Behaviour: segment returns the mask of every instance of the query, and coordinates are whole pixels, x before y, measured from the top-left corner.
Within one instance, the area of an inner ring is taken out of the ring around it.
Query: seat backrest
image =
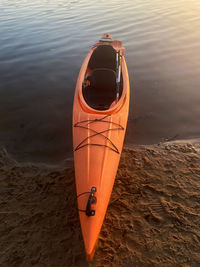
[[[88,67],[92,69],[101,68],[108,68],[113,70],[116,71],[116,52],[114,48],[112,46],[108,45],[99,45],[94,51],[92,55],[88,64]]]

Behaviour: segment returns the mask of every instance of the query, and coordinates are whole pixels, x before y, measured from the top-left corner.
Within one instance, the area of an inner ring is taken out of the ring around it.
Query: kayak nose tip
[[[89,262],[91,262],[93,259],[97,245],[97,242],[98,238],[95,243],[93,245],[86,247],[85,246],[86,256],[86,260]]]
[[[91,262],[93,260],[93,256],[95,255],[87,254],[86,253],[86,258],[87,262]]]
[[[95,246],[91,252],[87,252],[86,250],[86,259],[89,263],[90,262],[93,260],[95,250]]]

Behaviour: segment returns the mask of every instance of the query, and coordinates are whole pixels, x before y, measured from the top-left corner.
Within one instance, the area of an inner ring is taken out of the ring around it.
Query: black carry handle
[[[95,214],[95,210],[91,210],[91,204],[92,204],[94,199],[93,198],[94,194],[96,191],[96,187],[92,187],[91,190],[88,200],[86,208],[86,215],[89,216],[94,216]]]

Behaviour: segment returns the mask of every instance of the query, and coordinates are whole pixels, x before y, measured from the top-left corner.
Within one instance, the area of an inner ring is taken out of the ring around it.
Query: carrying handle
[[[96,187],[92,187],[91,190],[90,195],[89,195],[87,204],[86,209],[86,215],[89,216],[94,216],[95,214],[95,210],[92,210],[91,207],[92,204],[94,199],[93,197],[95,192],[96,192]]]

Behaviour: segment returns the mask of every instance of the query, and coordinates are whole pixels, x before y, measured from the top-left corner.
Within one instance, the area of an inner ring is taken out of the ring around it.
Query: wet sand
[[[196,141],[178,142],[179,141],[147,146],[141,146],[130,148],[124,148],[112,195],[100,236],[93,263],[86,263],[76,203],[73,163],[68,167],[63,164],[59,166],[51,166],[27,163],[18,163],[8,155],[6,151],[1,150],[0,155],[0,266],[6,267],[15,266],[59,267],[72,266],[145,266],[200,266],[200,142]]]

